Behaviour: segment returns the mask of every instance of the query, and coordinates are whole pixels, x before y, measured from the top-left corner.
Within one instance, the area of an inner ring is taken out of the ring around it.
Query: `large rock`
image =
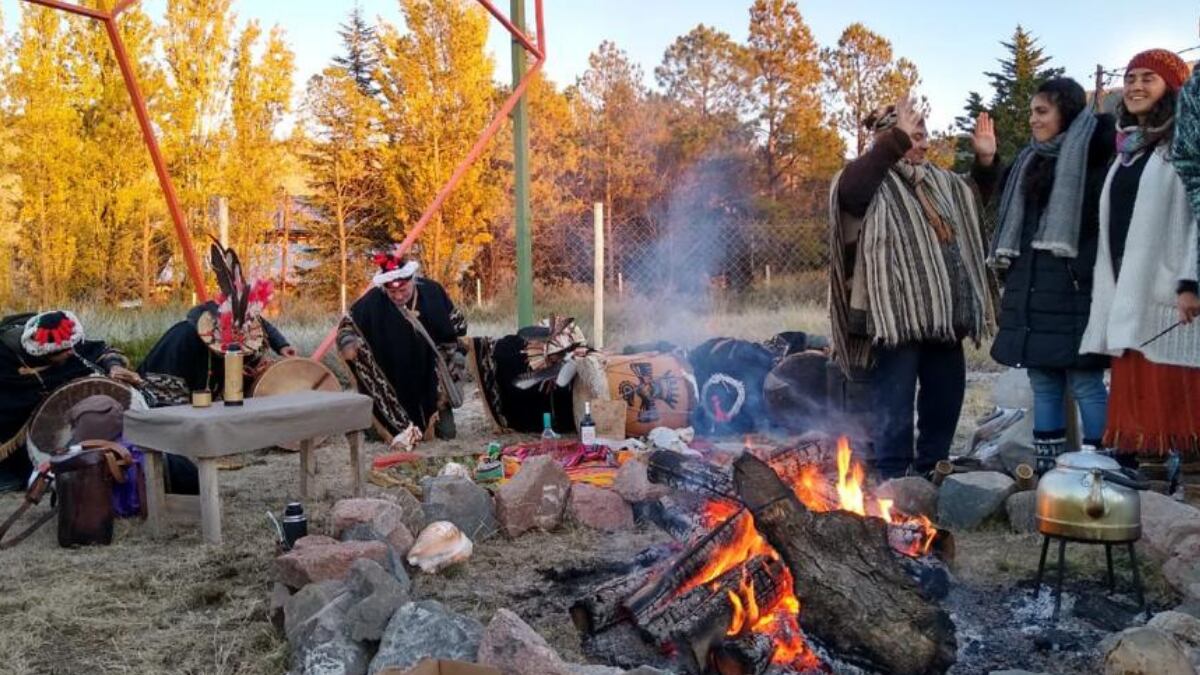
[[[1010,495],[1005,502],[1005,506],[1011,530],[1016,533],[1025,534],[1038,532],[1036,520],[1036,491],[1032,490],[1021,491]]]
[[[1183,595],[1185,600],[1193,599],[1200,600],[1200,535],[1190,535],[1175,543],[1167,560],[1163,563],[1162,570],[1163,575],[1170,585]]]
[[[922,515],[932,519],[937,516],[938,488],[933,483],[922,477],[911,476],[892,479],[886,481],[879,486],[875,493],[876,498],[893,499],[893,509],[912,516]]]
[[[516,475],[499,489],[496,498],[496,513],[502,530],[509,537],[516,537],[532,528],[550,532],[560,524],[571,485],[570,480],[563,468],[550,456],[543,455],[526,460]]]
[[[354,596],[341,581],[326,581],[308,585],[290,598],[285,609],[286,634],[291,650],[291,673],[305,675],[365,675],[369,661],[369,653],[365,645],[349,636],[346,611],[354,603]]]
[[[334,505],[332,515],[334,536],[342,541],[382,541],[391,546],[400,561],[407,554],[415,539],[415,533],[411,532],[405,523],[405,515],[403,509],[396,503],[387,499],[343,499]]]
[[[423,659],[446,659],[475,662],[484,628],[478,621],[449,611],[437,601],[409,602],[399,608],[392,617],[385,630],[376,655],[370,664],[369,673],[374,675],[390,667],[398,668],[402,671],[412,667]]]
[[[381,541],[356,541],[340,543],[328,538],[328,542],[310,542],[276,558],[276,569],[279,580],[293,589],[299,589],[311,583],[344,578],[348,575],[351,565],[360,558],[368,558],[378,563],[390,566],[390,547]]]
[[[1184,648],[1193,667],[1200,673],[1200,620],[1192,615],[1177,611],[1167,611],[1156,615],[1148,622],[1147,626],[1161,630],[1175,638]]]
[[[370,653],[366,645],[352,639],[343,632],[329,632],[324,628],[317,628],[310,637],[310,641],[298,649],[293,650],[289,675],[366,675],[370,659]]]
[[[613,488],[626,502],[635,503],[656,500],[670,493],[669,487],[650,482],[648,478],[648,469],[646,464],[634,458],[622,464],[614,480]]]
[[[1153,554],[1161,558],[1167,558],[1171,556],[1175,547],[1189,536],[1200,535],[1200,510],[1153,491],[1141,491],[1142,540]]]
[[[391,617],[399,607],[408,602],[410,598],[411,582],[401,566],[398,571],[400,579],[373,561],[366,559],[354,561],[345,585],[354,596],[356,603],[345,613],[351,639],[376,641],[380,639]]]
[[[381,498],[391,501],[401,508],[403,514],[402,518],[405,525],[413,535],[418,533],[428,524],[421,501],[406,489],[388,490],[382,494]]]
[[[493,667],[501,671],[502,675],[573,675],[572,666],[564,662],[551,646],[535,631],[510,610],[502,608],[498,610],[484,631],[478,653],[478,662],[482,665]]]
[[[423,509],[427,523],[446,520],[453,523],[474,542],[482,541],[494,535],[498,531],[493,500],[488,491],[469,480],[457,477],[447,476],[428,479],[423,482]]]
[[[997,472],[981,471],[949,475],[940,486],[938,502],[938,522],[941,526],[953,529],[971,529],[977,527],[1000,510],[1005,501],[1015,490],[1015,483],[1009,476]]]
[[[343,581],[330,580],[307,585],[291,596],[285,604],[284,611],[284,633],[290,644],[295,648],[314,623],[323,622],[331,631],[340,628],[346,612],[353,604],[354,598]]]
[[[1159,629],[1148,627],[1134,627],[1126,630],[1105,640],[1101,645],[1105,652],[1104,661],[1104,675],[1195,675],[1195,671],[1188,659],[1184,649],[1174,637]]]
[[[568,503],[568,511],[574,521],[594,529],[611,532],[631,529],[635,526],[632,508],[621,496],[611,490],[582,483],[571,487]]]

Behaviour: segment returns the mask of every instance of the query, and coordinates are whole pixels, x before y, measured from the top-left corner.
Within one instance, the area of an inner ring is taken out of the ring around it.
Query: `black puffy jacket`
[[[998,319],[999,328],[991,350],[992,358],[1002,364],[1013,367],[1092,369],[1107,367],[1107,358],[1099,355],[1080,355],[1079,348],[1089,317],[1093,280],[1093,272],[1099,237],[1099,201],[1110,163],[1114,154],[1115,134],[1113,119],[1104,114],[1100,119],[1090,144],[1077,258],[1071,259],[1056,257],[1052,253],[1033,249],[1031,245],[1044,206],[1034,195],[1026,196],[1025,220],[1020,253],[1005,275]],[[993,187],[998,197],[1006,180],[1012,179],[1010,166],[1003,173],[1002,179],[996,184],[981,174],[979,183],[986,200]]]

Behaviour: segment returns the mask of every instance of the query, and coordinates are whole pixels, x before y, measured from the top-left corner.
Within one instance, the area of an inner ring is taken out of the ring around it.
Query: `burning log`
[[[760,459],[770,465],[773,470],[787,483],[791,483],[798,479],[807,467],[813,466],[822,467],[831,465],[833,461],[833,455],[824,448],[820,443],[809,441],[792,446],[776,447],[757,445],[751,446],[751,451]]]
[[[945,672],[957,659],[954,627],[947,613],[923,597],[888,545],[886,525],[879,519],[862,517],[842,511],[819,513],[805,507],[767,464],[747,453],[734,462],[734,477],[738,495],[752,511],[757,529],[780,554],[792,574],[796,596],[801,605],[800,622],[805,633],[819,640],[840,657],[866,667],[894,674]]]
[[[617,623],[626,617],[626,611],[623,607],[623,603],[631,594],[647,585],[657,572],[654,568],[647,567],[627,575],[616,578],[601,584],[592,589],[587,596],[579,599],[572,605],[569,611],[573,622],[577,629],[586,634],[597,633]]]
[[[769,670],[776,648],[773,639],[768,635],[757,633],[734,640],[726,640],[715,646],[710,655],[711,668],[721,675],[761,675]]]
[[[728,549],[746,527],[752,527],[750,514],[744,510],[739,510],[731,517],[721,522],[683,552],[667,570],[629,596],[623,604],[626,610],[639,623],[659,611],[660,607],[672,602],[686,584],[698,576],[717,559],[721,551]]]
[[[669,667],[669,659],[655,646],[649,645],[635,626],[628,622],[620,622],[601,632],[583,636],[581,643],[582,651],[591,660],[624,669],[635,669],[644,665],[663,668]]]
[[[736,499],[731,471],[700,459],[690,458],[672,451],[660,450],[650,454],[648,460],[648,477],[651,482],[665,485],[688,492],[701,492],[711,496],[726,499]]]
[[[746,624],[755,619],[758,607],[771,608],[783,597],[785,586],[782,582],[784,570],[782,562],[760,555],[740,567],[730,570],[710,583],[697,586],[679,596],[643,621],[634,621],[657,644],[674,643],[685,663],[695,672],[702,671],[712,647],[730,633],[749,628]]]

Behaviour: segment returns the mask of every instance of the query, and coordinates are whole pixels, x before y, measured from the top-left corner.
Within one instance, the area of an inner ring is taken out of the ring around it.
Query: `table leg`
[[[220,502],[220,498],[218,486],[218,469],[216,459],[201,458],[197,460],[198,467],[202,534],[206,543],[217,545],[222,544]]]
[[[364,468],[362,455],[360,451],[361,435],[361,431],[355,431],[346,435],[350,451],[350,458],[352,475],[353,493],[355,497],[364,497]]]
[[[144,449],[145,468],[144,475],[146,486],[146,496],[147,520],[152,538],[161,535],[165,508],[164,465],[163,456],[160,452],[150,449]]]
[[[311,439],[306,439],[300,442],[300,459],[301,463],[300,482],[300,495],[302,499],[307,499],[309,495],[308,481],[311,470],[313,445]]]

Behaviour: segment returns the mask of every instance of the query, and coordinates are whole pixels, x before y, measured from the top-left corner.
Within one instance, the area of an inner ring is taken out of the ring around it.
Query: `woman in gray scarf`
[[[1098,446],[1105,430],[1108,395],[1103,382],[1106,357],[1079,354],[1080,342],[1088,321],[1098,237],[1099,198],[1114,151],[1114,122],[1110,116],[1097,116],[1088,110],[1084,88],[1068,77],[1045,81],[1030,102],[1031,141],[1004,172],[976,169],[976,180],[986,201],[1001,186],[997,225],[988,260],[1005,280],[998,320],[999,329],[990,354],[1003,365],[1027,369],[1034,394],[1034,431],[1039,473],[1053,467],[1054,459],[1064,449],[1066,423],[1063,400],[1069,386],[1082,415],[1084,443]]]

